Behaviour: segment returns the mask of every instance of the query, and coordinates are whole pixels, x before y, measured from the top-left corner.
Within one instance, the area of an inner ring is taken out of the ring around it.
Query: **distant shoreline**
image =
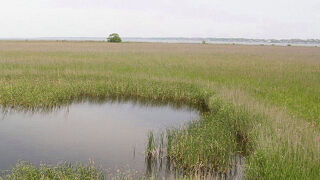
[[[320,39],[258,39],[236,38],[190,38],[180,37],[174,38],[176,37],[160,38],[151,38],[129,37],[124,37],[123,40],[125,42],[149,42],[172,43],[200,43],[204,42],[210,44],[229,44],[252,45],[267,45],[288,46],[320,46]],[[0,40],[5,41],[106,41],[106,37],[42,37],[38,38],[0,38]]]

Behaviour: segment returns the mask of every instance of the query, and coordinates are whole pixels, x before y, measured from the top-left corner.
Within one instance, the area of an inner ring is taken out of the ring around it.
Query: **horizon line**
[[[254,40],[316,40],[320,41],[320,38],[255,38],[237,37],[201,37],[193,36],[195,37],[178,36],[174,36],[162,37],[158,36],[150,37],[129,36],[127,37],[125,36],[121,38],[131,38],[150,39],[205,39],[235,39]],[[62,38],[107,38],[107,36],[41,36],[39,37],[0,37],[0,41],[1,39],[10,40],[14,40],[21,39],[25,40],[32,39],[42,39],[49,38],[47,39]]]

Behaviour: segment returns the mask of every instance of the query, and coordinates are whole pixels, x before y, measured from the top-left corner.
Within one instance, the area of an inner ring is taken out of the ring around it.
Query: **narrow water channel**
[[[164,131],[168,128],[178,127],[199,118],[199,111],[185,106],[176,107],[171,105],[164,105],[156,106],[144,105],[130,101],[125,102],[116,102],[94,103],[86,102],[73,104],[68,107],[55,110],[51,112],[25,112],[13,110],[0,110],[0,170],[5,170],[10,169],[20,160],[28,161],[36,165],[42,163],[55,164],[66,161],[87,163],[91,161],[107,170],[110,173],[129,170],[142,175],[146,172],[145,150],[149,131],[158,132]]]

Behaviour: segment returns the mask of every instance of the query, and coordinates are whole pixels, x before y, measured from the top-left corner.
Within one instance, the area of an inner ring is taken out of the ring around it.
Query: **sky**
[[[232,38],[263,38],[286,39],[292,38],[311,39],[320,39],[320,0],[158,0],[156,1],[150,0],[34,0],[0,0],[0,38],[25,38],[48,37],[104,37],[111,33],[115,32],[119,33],[122,37],[209,37]]]

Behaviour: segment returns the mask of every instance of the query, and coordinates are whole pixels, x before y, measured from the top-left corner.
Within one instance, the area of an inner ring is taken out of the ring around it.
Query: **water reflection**
[[[186,123],[199,118],[199,111],[184,105],[166,103],[156,104],[133,100],[120,102],[118,98],[107,101],[92,100],[83,102],[83,100],[65,107],[54,109],[39,109],[31,111],[4,109],[0,112],[0,169],[10,169],[20,160],[25,160],[36,164],[45,163],[56,164],[63,161],[78,162],[82,162],[86,163],[90,160],[95,162],[99,166],[106,168],[109,173],[113,173],[127,171],[131,171],[138,175],[147,173],[149,175],[154,167],[148,167],[153,163],[145,163],[145,150],[147,139],[147,133],[151,131],[156,133],[165,131],[168,128],[178,127]]]
[[[236,180],[245,179],[244,168],[245,170],[245,157],[242,155],[237,153],[232,156],[230,160],[230,165],[227,171],[222,172],[217,169],[206,169],[208,168],[195,169],[191,172],[182,168],[178,168],[175,164],[176,162],[171,160],[168,154],[168,148],[170,147],[168,141],[171,133],[167,131],[166,133],[161,133],[156,139],[154,133],[149,133],[148,137],[149,141],[147,145],[145,164],[146,162],[146,177],[151,177],[151,179],[185,179],[183,178],[192,179],[214,179],[218,180],[223,179],[231,180],[236,179]],[[165,134],[168,137],[163,138]]]
[[[140,97],[130,96],[104,96],[100,97],[78,97],[72,100],[72,102],[60,102],[57,104],[50,105],[46,105],[39,107],[25,107],[15,106],[14,108],[9,105],[4,107],[0,107],[2,114],[7,111],[24,112],[29,114],[32,113],[49,113],[61,110],[61,109],[66,110],[74,104],[88,103],[93,104],[105,104],[106,102],[111,104],[125,102],[129,102],[133,105],[141,106],[146,107],[156,107],[167,106],[171,108],[176,110],[183,109],[187,109],[191,111],[207,112],[209,110],[207,106],[204,102],[194,102],[192,103],[181,100],[174,103],[168,99],[153,99]]]
[[[151,177],[151,179],[204,179],[227,180],[240,180],[245,179],[245,157],[239,155],[235,155],[228,171],[224,172],[215,171],[214,169],[207,171],[200,171],[194,174],[190,174],[190,173],[183,170],[184,169],[179,169],[175,168],[174,164],[169,158],[165,157],[157,159],[157,158],[149,156],[146,157],[146,166],[147,164],[146,173],[146,177]]]

